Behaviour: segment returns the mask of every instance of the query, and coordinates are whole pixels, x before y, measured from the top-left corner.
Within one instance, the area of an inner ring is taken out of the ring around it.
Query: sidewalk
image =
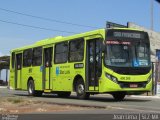
[[[132,95],[129,97],[142,98],[151,98],[154,99],[152,98],[159,99],[160,99],[160,95],[149,96],[139,95]]]
[[[7,88],[7,86],[0,86],[0,88]]]

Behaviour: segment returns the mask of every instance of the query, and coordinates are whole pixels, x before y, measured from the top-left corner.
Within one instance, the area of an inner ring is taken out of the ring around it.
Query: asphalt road
[[[107,120],[118,120],[118,118],[116,119],[114,115],[134,115],[138,117],[137,119],[140,120],[152,120],[152,118],[148,117],[148,115],[152,117],[152,114],[158,116],[157,119],[153,118],[155,119],[153,120],[160,120],[160,97],[151,97],[127,96],[124,101],[119,102],[115,102],[112,96],[108,95],[104,95],[100,94],[101,95],[95,95],[91,96],[89,100],[79,100],[77,99],[75,94],[74,93],[68,98],[59,98],[55,95],[51,94],[45,94],[41,97],[30,97],[26,91],[21,91],[9,90],[5,88],[0,88],[0,98],[5,97],[21,97],[26,99],[30,99],[34,101],[42,101],[47,102],[52,104],[69,105],[81,106],[86,107],[90,107],[94,109],[92,109],[87,110],[71,111],[48,113],[50,115],[47,117],[52,117],[54,113],[58,119],[55,120],[59,119],[72,120],[71,118],[79,120],[76,118],[81,118],[81,120],[86,120],[94,118],[93,120],[96,120],[103,119],[107,118]],[[46,112],[43,116],[39,117],[42,118],[46,115]],[[26,119],[30,119],[31,118],[27,118],[31,115],[25,117]],[[36,119],[38,119],[39,115],[37,115]],[[35,114],[40,114],[38,113],[32,113]],[[96,114],[96,117],[92,117],[95,116]]]
[[[59,112],[51,113],[54,114],[130,114],[134,113],[135,114],[144,113],[148,114],[149,113],[160,113],[160,98],[150,97],[145,97],[147,98],[142,97],[138,97],[134,96],[134,97],[127,96],[124,101],[119,102],[115,102],[111,95],[101,95],[103,94],[91,96],[89,100],[81,100],[77,99],[74,93],[68,98],[59,98],[55,95],[49,95],[45,94],[41,97],[29,97],[26,91],[19,91],[9,90],[5,88],[0,88],[0,98],[3,97],[20,97],[37,101],[42,101],[54,104],[69,105],[75,105],[77,106],[92,107],[97,109],[89,110],[77,111]]]

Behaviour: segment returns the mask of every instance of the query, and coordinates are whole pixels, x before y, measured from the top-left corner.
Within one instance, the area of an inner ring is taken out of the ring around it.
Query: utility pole
[[[154,26],[153,25],[154,21],[153,16],[153,0],[149,0],[151,1],[151,5],[150,10],[151,8],[150,12],[151,10],[151,17],[150,15],[151,19],[151,30],[153,30]]]

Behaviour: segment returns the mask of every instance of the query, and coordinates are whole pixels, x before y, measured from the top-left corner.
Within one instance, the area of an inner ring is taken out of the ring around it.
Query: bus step
[[[50,93],[52,91],[49,89],[44,90],[45,93]]]

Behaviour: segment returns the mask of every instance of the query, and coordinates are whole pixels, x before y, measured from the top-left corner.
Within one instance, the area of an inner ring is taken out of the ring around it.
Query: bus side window
[[[15,61],[15,53],[13,51],[12,56],[12,63],[11,61],[12,65],[12,69],[14,69]]]
[[[28,50],[24,50],[23,55],[23,66],[26,67],[30,67],[32,63],[32,49],[26,49]]]
[[[96,41],[96,69],[97,67],[96,74],[99,78],[100,77],[102,73],[102,53],[101,49],[102,45],[102,41],[99,39],[97,40]]]
[[[16,56],[17,66],[16,64],[16,69],[19,70],[22,68],[22,53],[18,54]]]
[[[83,60],[84,54],[84,40],[82,39],[78,39],[70,41],[69,46],[69,61],[72,62],[78,62]]]
[[[32,65],[35,66],[40,66],[42,63],[42,47],[38,47],[33,49],[33,54]]]
[[[51,67],[52,65],[52,50],[54,49],[50,48],[46,48],[48,49],[45,49],[45,66],[47,67]]]
[[[61,42],[63,43],[59,43],[55,45],[55,54],[54,61],[56,64],[60,63],[64,63],[67,62],[68,58],[68,42]]]

